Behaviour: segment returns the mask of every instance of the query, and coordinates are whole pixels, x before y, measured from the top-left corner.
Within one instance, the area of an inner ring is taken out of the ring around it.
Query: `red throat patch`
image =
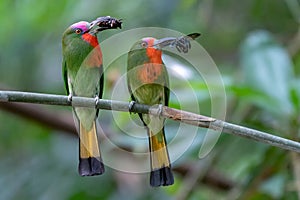
[[[152,47],[154,43],[154,39],[150,39],[149,41],[148,39],[148,46],[151,46],[146,49],[146,53],[149,58],[151,63],[163,64],[162,63],[162,51],[154,48],[155,47]]]
[[[161,74],[163,70],[162,55],[162,51],[151,47],[154,43],[154,39],[151,39],[147,41],[150,47],[146,48],[146,52],[147,56],[149,59],[149,61],[144,63],[142,67],[138,70],[138,75],[141,81],[142,82],[146,84],[155,83],[155,82],[159,77]]]
[[[101,67],[102,65],[102,54],[99,43],[97,37],[88,33],[86,33],[82,35],[83,40],[84,40],[90,44],[90,45],[94,47],[94,48],[90,53],[86,59],[85,61],[87,65],[87,66],[92,67]]]
[[[94,35],[88,34],[90,33],[86,33],[82,35],[82,39],[87,42],[92,46],[95,47],[99,45],[97,37]]]

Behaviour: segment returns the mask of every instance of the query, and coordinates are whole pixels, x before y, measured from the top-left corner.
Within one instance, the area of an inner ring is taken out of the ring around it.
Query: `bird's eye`
[[[76,29],[75,32],[77,34],[81,34],[82,30],[80,29]]]
[[[142,48],[146,48],[148,46],[147,42],[142,42],[141,45]]]

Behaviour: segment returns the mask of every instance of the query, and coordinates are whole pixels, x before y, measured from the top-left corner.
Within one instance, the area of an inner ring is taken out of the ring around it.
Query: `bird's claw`
[[[95,102],[95,107],[96,109],[99,102],[99,96],[95,96],[94,100]]]
[[[72,101],[73,96],[71,92],[70,94],[69,94],[67,99],[70,104]]]
[[[161,104],[159,104],[157,110],[157,115],[160,117],[162,114],[163,109],[163,105]]]
[[[129,106],[129,113],[131,114],[133,112],[133,108],[136,102],[134,101],[132,101],[130,102],[128,108]]]

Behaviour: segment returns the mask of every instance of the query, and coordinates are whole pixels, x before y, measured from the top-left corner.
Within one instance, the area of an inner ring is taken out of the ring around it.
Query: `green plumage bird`
[[[103,90],[103,77],[102,54],[96,34],[100,31],[108,29],[121,28],[121,22],[108,16],[109,17],[101,17],[91,23],[84,21],[78,22],[67,28],[63,34],[62,41],[63,59],[62,68],[65,85],[70,101],[72,96],[91,97],[98,99],[98,98],[102,98]],[[104,168],[99,147],[97,135],[96,121],[99,110],[92,108],[73,107],[75,122],[77,126],[79,134],[79,162],[78,171],[81,176],[89,176],[104,174]],[[99,26],[98,30],[92,28]]]
[[[127,79],[129,91],[131,95],[132,100],[139,103],[149,105],[153,105],[157,104],[168,105],[169,97],[170,93],[169,88],[169,80],[167,71],[162,59],[162,52],[160,49],[153,46],[158,40],[148,37],[150,38],[144,38],[133,45],[128,54],[127,73]],[[151,161],[150,185],[155,187],[171,185],[175,182],[172,174],[170,161],[168,153],[164,129],[164,119],[159,117],[145,114],[139,114],[139,116],[147,130],[149,141],[149,146]]]

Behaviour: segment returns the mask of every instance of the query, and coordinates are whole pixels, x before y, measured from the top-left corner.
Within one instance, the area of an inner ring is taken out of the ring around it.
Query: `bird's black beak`
[[[190,41],[195,39],[201,35],[200,33],[193,33],[185,36],[177,37],[179,38],[172,37],[168,37],[157,40],[153,45],[153,47],[157,48],[162,49],[165,47],[171,46],[172,47],[176,47],[176,49],[180,52],[182,52],[187,53],[190,48],[191,48],[191,44]]]
[[[118,19],[108,16],[103,16],[105,17],[100,17],[90,23],[90,33],[97,34],[99,32],[104,31],[102,30],[122,28],[122,19]]]

